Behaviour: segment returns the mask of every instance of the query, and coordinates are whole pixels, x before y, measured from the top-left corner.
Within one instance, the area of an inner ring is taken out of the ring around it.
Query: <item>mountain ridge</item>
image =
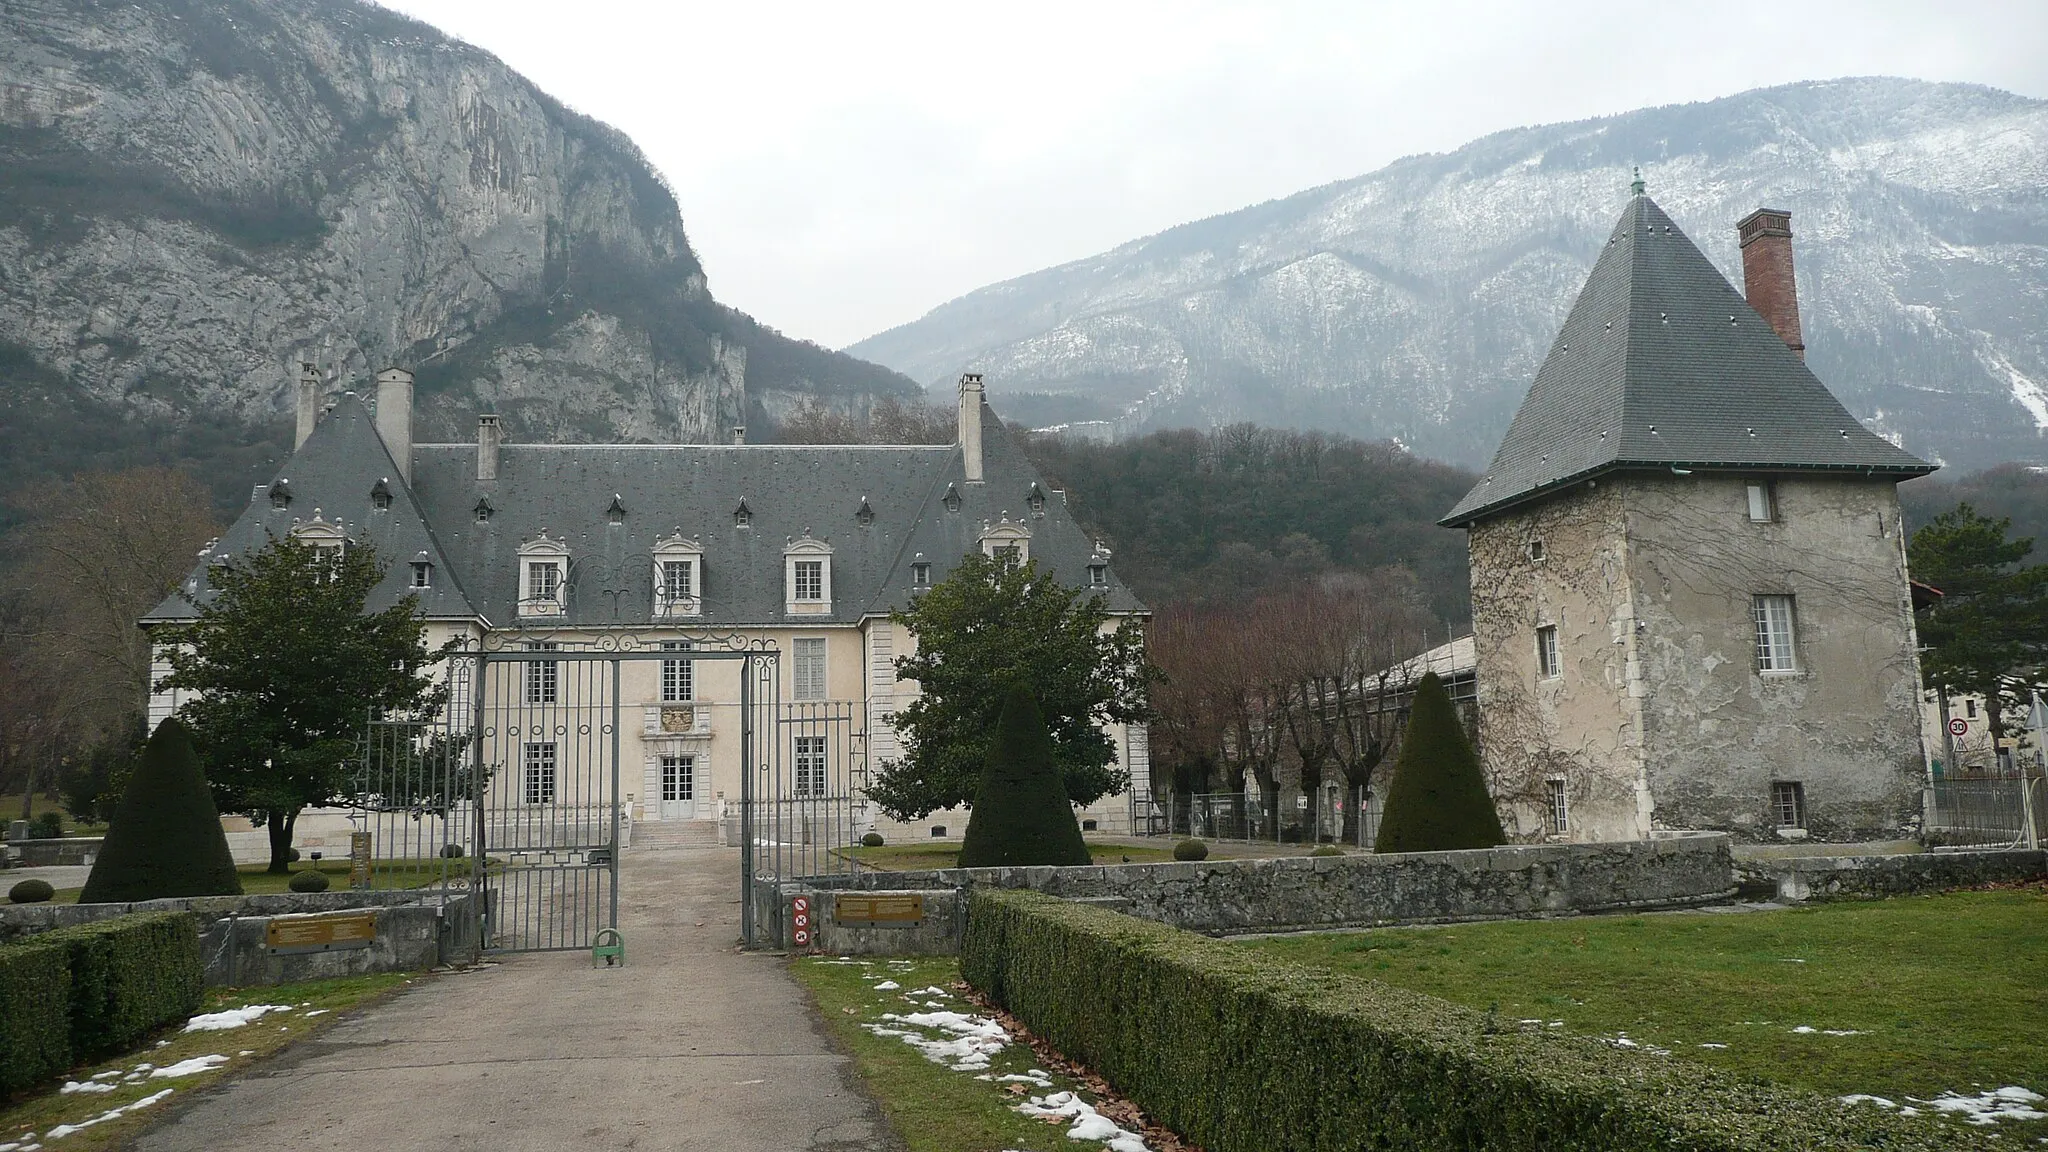
[[[1733,223],[1764,201],[1792,209],[1810,359],[1857,416],[1908,447],[1957,463],[1980,464],[2038,453],[2038,427],[2048,427],[2048,348],[2023,318],[2048,314],[2048,103],[1986,87],[1878,77],[1810,82],[1560,124],[1502,129],[1452,151],[1408,155],[1372,172],[1186,224],[964,295],[914,320],[848,347],[934,387],[965,367],[986,373],[994,403],[1029,423],[1103,418],[1131,431],[1255,419],[1382,438],[1468,466],[1484,463],[1626,199],[1630,166],[1641,163],[1652,191],[1723,272],[1740,284]]]

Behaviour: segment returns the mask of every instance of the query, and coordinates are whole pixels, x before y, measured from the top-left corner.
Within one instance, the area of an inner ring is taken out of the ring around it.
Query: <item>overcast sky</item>
[[[1489,131],[1717,97],[1781,82],[1875,73],[1974,82],[2048,98],[2048,2],[2029,0],[1653,3],[1588,0],[1482,3],[1067,3],[710,3],[637,0],[387,0],[387,4],[495,53],[563,102],[627,131],[674,187],[715,296],[788,333],[837,347],[903,322],[976,287],[1084,256],[1180,223],[1370,171],[1404,154],[1450,150]]]

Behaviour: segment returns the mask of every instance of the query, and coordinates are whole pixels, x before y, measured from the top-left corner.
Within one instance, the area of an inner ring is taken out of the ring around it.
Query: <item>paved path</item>
[[[240,1079],[203,1092],[133,1145],[151,1152],[317,1152],[426,1152],[645,1149],[848,1152],[895,1148],[873,1104],[851,1085],[848,1061],[832,1053],[779,958],[738,953],[737,851],[723,849],[629,851],[623,860],[622,913],[630,964],[622,970],[592,970],[587,954],[528,954],[471,972],[436,977],[285,1051]]]

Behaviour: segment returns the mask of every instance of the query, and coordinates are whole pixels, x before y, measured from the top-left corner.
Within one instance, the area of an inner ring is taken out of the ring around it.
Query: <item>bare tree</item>
[[[864,416],[850,408],[833,405],[818,397],[808,397],[780,422],[777,431],[780,441],[795,444],[950,444],[956,435],[955,418],[949,410],[914,400],[906,402],[890,395],[874,401]]]

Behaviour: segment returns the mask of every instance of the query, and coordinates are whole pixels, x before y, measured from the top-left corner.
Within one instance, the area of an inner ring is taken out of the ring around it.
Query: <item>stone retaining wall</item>
[[[469,893],[442,895],[411,891],[365,892],[352,891],[169,899],[131,903],[0,905],[0,944],[45,930],[106,919],[134,912],[192,911],[200,920],[200,941],[208,985],[259,986],[370,973],[424,970],[443,965],[474,963],[482,948]],[[376,938],[370,947],[320,953],[271,955],[266,945],[266,930],[275,917],[376,909]]]
[[[2036,879],[2048,876],[2048,850],[1992,850],[1889,855],[1788,857],[1744,860],[1737,871],[1743,885],[1774,886],[1779,899],[1791,902],[1837,898],[1876,897],[1935,891],[1997,882]]]
[[[788,895],[802,889],[817,893],[816,910],[825,944],[830,890],[851,888],[870,891],[957,889],[978,886],[1027,888],[1066,898],[1112,901],[1129,914],[1212,935],[1223,935],[1493,919],[1701,905],[1727,899],[1736,891],[1730,841],[1725,834],[1700,834],[1619,843],[1523,846],[1471,851],[1072,867],[956,869],[820,878],[783,885],[778,901],[787,917]],[[862,935],[883,947],[889,936]]]

